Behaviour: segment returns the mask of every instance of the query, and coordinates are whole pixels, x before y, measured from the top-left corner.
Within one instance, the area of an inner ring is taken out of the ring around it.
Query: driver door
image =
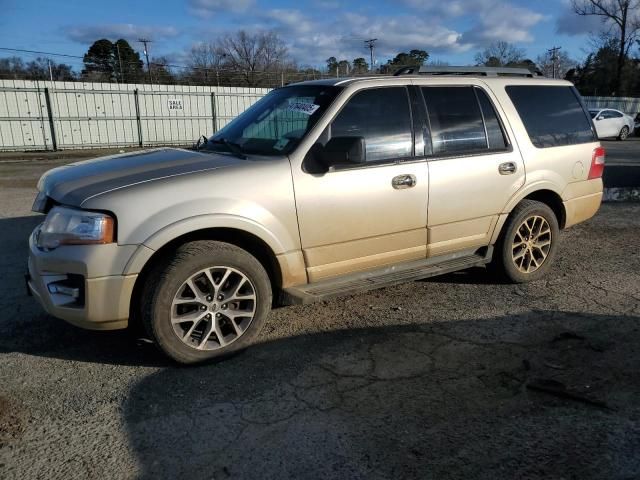
[[[311,173],[302,170],[294,171],[294,184],[301,241],[308,277],[310,282],[373,268],[426,257],[427,232],[428,167],[424,157],[415,157],[411,112],[407,87],[396,86],[359,90],[348,100],[318,141],[322,146],[335,137],[363,137],[365,144],[365,162],[357,164],[336,166],[325,173]]]

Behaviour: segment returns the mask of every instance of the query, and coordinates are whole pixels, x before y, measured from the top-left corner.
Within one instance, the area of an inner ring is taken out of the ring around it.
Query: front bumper
[[[33,233],[29,240],[29,250],[27,288],[49,314],[82,328],[97,330],[109,330],[127,328],[131,298],[137,274],[123,275],[124,267],[136,248],[135,246],[101,245],[63,246],[51,251],[43,251],[36,248]],[[57,292],[54,286],[72,277],[81,280],[81,302],[77,298]]]

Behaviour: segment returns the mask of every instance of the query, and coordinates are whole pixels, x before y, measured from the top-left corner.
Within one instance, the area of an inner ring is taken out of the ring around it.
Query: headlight
[[[54,207],[48,214],[37,236],[37,246],[46,249],[52,249],[61,245],[98,244],[112,243],[114,239],[114,219],[107,214],[80,210],[62,207]]]

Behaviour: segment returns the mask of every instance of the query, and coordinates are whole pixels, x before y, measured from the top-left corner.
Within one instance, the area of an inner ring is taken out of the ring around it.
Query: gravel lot
[[[640,204],[606,204],[593,220],[564,232],[557,264],[548,279],[523,286],[495,284],[482,268],[309,306],[283,308],[274,312],[257,346],[224,362],[195,368],[177,368],[129,332],[86,332],[49,317],[25,293],[23,281],[28,234],[41,218],[27,213],[34,195],[33,184],[44,166],[8,171],[0,166],[0,313],[0,479],[66,478],[277,478],[381,478],[593,478],[626,479],[640,476]],[[564,397],[532,389],[537,385],[547,390],[566,388]]]

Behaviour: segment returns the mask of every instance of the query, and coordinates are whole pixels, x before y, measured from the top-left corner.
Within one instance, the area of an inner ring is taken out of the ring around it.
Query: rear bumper
[[[590,180],[570,184],[562,195],[566,218],[565,219],[565,228],[569,227],[589,219],[595,215],[600,207],[603,196],[603,183],[601,178]]]
[[[128,324],[130,302],[137,275],[108,275],[92,278],[88,278],[92,269],[85,261],[89,258],[95,259],[102,257],[103,264],[113,260],[109,255],[109,251],[118,255],[114,249],[105,249],[100,245],[87,247],[101,250],[96,257],[96,252],[91,252],[89,257],[78,255],[77,247],[66,249],[61,248],[48,252],[41,251],[34,245],[33,236],[29,240],[30,251],[28,262],[27,288],[42,306],[47,313],[82,328],[96,330],[110,330],[126,328]],[[67,280],[72,275],[81,279],[81,294],[79,298],[55,292],[53,285]]]

